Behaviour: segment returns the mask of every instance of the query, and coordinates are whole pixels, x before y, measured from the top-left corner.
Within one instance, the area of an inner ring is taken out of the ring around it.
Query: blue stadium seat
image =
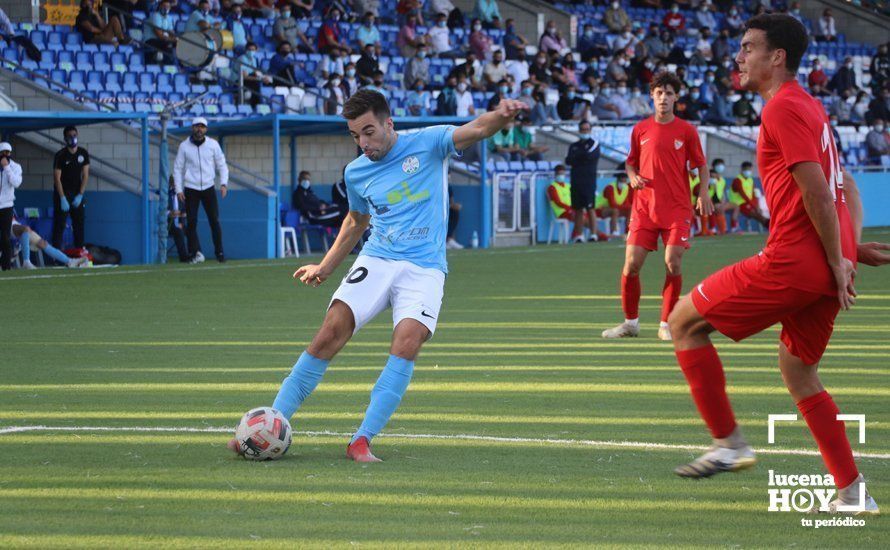
[[[174,91],[173,82],[171,75],[167,74],[158,74],[156,82],[157,86],[157,90],[160,92],[168,93]]]
[[[68,79],[66,83],[69,88],[73,90],[81,92],[86,91],[86,85],[84,72],[80,70],[71,71],[68,75]]]
[[[125,92],[129,92],[131,93],[139,91],[139,88],[137,80],[137,73],[133,72],[127,72],[123,74],[122,90]]]
[[[66,46],[76,46],[79,50],[82,43],[82,35],[77,32],[69,32],[65,38],[65,42]]]
[[[107,71],[112,70],[109,61],[109,55],[103,52],[99,52],[94,54],[92,60],[94,69],[98,71]]]
[[[521,171],[525,168],[522,161],[510,161],[509,164],[509,169],[512,171]]]
[[[187,75],[181,73],[177,73],[174,77],[174,88],[176,92],[181,93],[186,93],[190,92],[190,86]]]
[[[234,116],[238,113],[237,109],[235,105],[228,103],[230,104],[221,104],[220,107],[221,113],[228,116]]]
[[[51,80],[64,84],[67,80],[69,74],[65,71],[60,69],[56,69],[51,71],[49,76]]]
[[[94,44],[92,44],[84,43],[81,48],[83,52],[84,51],[92,53],[100,51],[99,50],[98,45]]]
[[[103,79],[105,73],[98,71],[89,71],[87,75],[87,90],[95,92],[99,92],[105,90]]]
[[[134,103],[133,107],[134,111],[140,113],[148,113],[152,112],[152,106],[147,102]]]
[[[154,76],[150,73],[145,72],[139,74],[139,88],[142,92],[149,93],[157,91],[156,85],[154,80]]]
[[[522,161],[523,166],[523,170],[529,171],[533,171],[537,170],[537,166],[535,161],[527,160],[523,160],[525,161]]]
[[[56,51],[64,49],[64,45],[62,39],[62,33],[58,32],[50,32],[47,36],[47,49]]]
[[[30,38],[33,43],[40,49],[46,49],[46,31],[38,30],[33,30],[30,34]]]
[[[13,61],[18,63],[20,59],[18,48],[14,47],[10,47],[2,49],[2,55],[4,59]]]
[[[223,93],[219,95],[219,101],[220,105],[226,105],[233,104],[234,100],[232,94],[228,93]],[[262,94],[265,95],[267,94]]]
[[[93,70],[92,57],[91,53],[82,51],[76,53],[75,58],[75,65],[77,70],[82,71],[88,71]]]
[[[108,92],[112,92],[116,93],[122,91],[121,84],[121,77],[120,73],[116,72],[107,72],[105,75],[105,88]]]
[[[255,113],[250,105],[239,105],[237,108],[238,114],[240,114],[246,116],[251,116]]]
[[[171,102],[172,103],[177,103],[183,101],[183,96],[181,93],[177,92],[169,92],[171,93],[167,93],[167,101]]]

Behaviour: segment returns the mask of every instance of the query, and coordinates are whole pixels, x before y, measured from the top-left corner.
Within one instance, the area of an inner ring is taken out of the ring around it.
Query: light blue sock
[[[44,253],[48,255],[55,260],[61,263],[66,265],[70,260],[70,258],[62,252],[51,245],[47,243],[47,246],[43,250]]]
[[[369,441],[383,429],[398,406],[409,385],[413,372],[414,362],[394,355],[390,355],[387,363],[376,383],[371,393],[371,400],[362,423],[352,440],[353,442],[360,437],[366,437]]]
[[[290,419],[304,401],[316,387],[322,378],[330,361],[317,358],[304,351],[290,373],[284,380],[272,406],[283,414],[286,418]]]

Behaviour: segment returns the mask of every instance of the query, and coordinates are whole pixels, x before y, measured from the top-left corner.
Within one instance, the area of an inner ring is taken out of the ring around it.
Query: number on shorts
[[[357,267],[348,272],[344,282],[352,284],[358,283],[362,281],[367,277],[368,273],[368,269],[364,267]]]

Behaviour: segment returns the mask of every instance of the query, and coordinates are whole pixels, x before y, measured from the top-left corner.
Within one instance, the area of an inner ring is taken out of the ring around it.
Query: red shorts
[[[791,288],[777,283],[764,267],[761,256],[754,256],[727,267],[711,275],[692,290],[692,301],[699,314],[719,332],[734,340],[739,341],[758,333],[777,323],[783,324],[780,338],[792,354],[808,365],[818,364],[826,348],[833,331],[834,321],[840,309],[837,297]]]
[[[690,214],[676,220],[667,227],[657,226],[645,212],[635,211],[632,215],[626,244],[640,246],[650,251],[658,250],[658,238],[660,234],[664,246],[681,246],[688,249],[690,245],[689,241],[690,231]]]
[[[748,217],[758,213],[759,209],[759,204],[755,201],[749,201],[740,205],[739,209],[742,214]]]

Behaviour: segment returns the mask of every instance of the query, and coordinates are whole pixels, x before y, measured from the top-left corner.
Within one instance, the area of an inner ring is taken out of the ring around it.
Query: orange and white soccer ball
[[[259,407],[249,411],[244,415],[236,429],[235,436],[241,452],[246,459],[259,461],[279,459],[285,454],[292,442],[292,431],[288,420],[277,410],[270,407]]]

